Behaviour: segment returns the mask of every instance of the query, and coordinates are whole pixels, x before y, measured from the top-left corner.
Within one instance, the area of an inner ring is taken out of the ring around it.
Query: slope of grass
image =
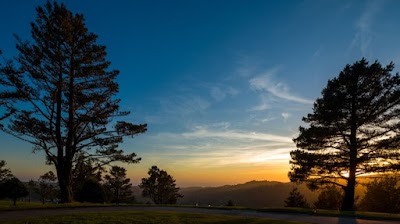
[[[279,224],[277,223],[286,224],[301,224],[301,222],[294,222],[279,220],[274,220],[258,218],[253,218],[221,215],[199,214],[190,213],[168,212],[160,212],[131,211],[127,212],[110,212],[88,213],[83,213],[75,214],[40,217],[9,221],[4,222],[4,224],[15,224],[19,223],[40,224],[68,224],[72,223],[81,224],[104,224],[108,223],[119,224],[161,224],[165,223],[172,224]]]

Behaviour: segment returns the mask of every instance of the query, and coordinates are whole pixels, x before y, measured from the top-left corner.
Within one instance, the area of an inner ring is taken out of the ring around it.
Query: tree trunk
[[[351,127],[350,139],[350,143],[349,148],[350,149],[349,156],[349,176],[347,180],[347,185],[345,189],[344,199],[343,200],[341,208],[342,211],[353,211],[354,209],[354,204],[355,190],[356,180],[357,158],[358,151],[357,134],[357,117],[356,98],[357,97],[353,96],[352,101]]]
[[[68,171],[68,170],[64,168],[66,170],[61,170],[59,171],[57,170],[59,184],[60,190],[60,202],[63,203],[68,203],[73,201],[72,181],[72,179],[71,170]]]
[[[13,205],[16,206],[16,200],[18,199],[14,198],[13,201]]]
[[[355,188],[356,183],[355,172],[355,167],[354,169],[350,169],[350,172],[348,181],[347,185],[345,189],[344,199],[343,200],[342,205],[340,210],[343,211],[352,211],[354,210],[354,206]]]

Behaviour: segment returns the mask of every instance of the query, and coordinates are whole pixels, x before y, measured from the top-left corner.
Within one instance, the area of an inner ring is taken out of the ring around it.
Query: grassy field
[[[222,215],[196,214],[172,212],[157,212],[132,211],[128,212],[111,212],[89,213],[83,213],[67,215],[62,215],[33,218],[2,222],[5,224],[18,224],[22,223],[31,224],[92,224],[107,224],[111,223],[116,224],[164,224],[162,223],[171,224],[279,224],[277,223],[286,224],[301,224],[301,222],[293,222],[278,220],[274,220],[258,218],[252,218],[232,216]]]
[[[110,206],[114,206],[113,205],[88,203],[80,203],[78,202],[65,204],[61,204],[47,203],[43,204],[40,202],[28,202],[18,201],[16,206],[13,205],[12,201],[8,200],[0,200],[0,211],[22,210],[29,209],[51,208],[69,208],[90,207]]]
[[[262,212],[266,212],[289,213],[295,213],[310,214],[318,216],[349,217],[353,217],[365,219],[388,220],[400,220],[400,214],[392,213],[380,213],[376,212],[358,211],[351,212],[332,210],[317,209],[295,208],[262,208],[260,209],[254,209],[254,210]]]
[[[400,214],[386,213],[367,212],[363,211],[347,212],[342,212],[334,210],[311,209],[297,208],[257,208],[235,207],[197,207],[199,208],[233,210],[247,210],[263,212],[290,213],[295,213],[310,214],[318,216],[341,216],[354,217],[368,219],[395,220],[400,220]],[[21,210],[29,209],[52,208],[56,209],[59,208],[69,208],[92,207],[115,206],[111,204],[104,204],[82,203],[55,204],[51,203],[42,204],[38,202],[18,202],[16,207],[12,205],[12,201],[4,200],[0,200],[0,211]],[[163,206],[182,207],[189,207],[198,208],[193,206],[188,206],[180,205],[182,206],[172,205],[165,205]],[[125,205],[128,206],[153,206],[151,205]],[[89,221],[84,223],[90,223]]]

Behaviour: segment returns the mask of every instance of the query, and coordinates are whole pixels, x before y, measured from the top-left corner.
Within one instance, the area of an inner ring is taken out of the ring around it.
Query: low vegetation
[[[166,212],[131,211],[129,212],[111,212],[89,213],[83,213],[67,215],[62,215],[41,217],[24,219],[3,222],[6,224],[15,224],[23,222],[24,223],[34,224],[38,223],[42,224],[65,223],[73,223],[86,224],[97,223],[140,224],[158,223],[181,224],[179,223],[196,224],[200,223],[209,224],[276,224],[301,224],[301,222],[295,222],[257,218],[242,217],[234,216],[220,215],[200,214],[188,213]]]

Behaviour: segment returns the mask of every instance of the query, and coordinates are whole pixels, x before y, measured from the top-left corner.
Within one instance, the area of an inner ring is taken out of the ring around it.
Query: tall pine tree
[[[117,145],[123,141],[123,136],[131,136],[145,132],[147,128],[145,124],[137,125],[123,121],[113,120],[126,115],[130,112],[119,111],[119,99],[114,98],[118,91],[118,85],[115,81],[119,71],[109,69],[110,62],[106,60],[106,47],[96,43],[97,36],[87,30],[83,14],[74,14],[68,10],[64,4],[60,4],[47,2],[43,7],[38,7],[36,21],[31,24],[32,42],[25,42],[18,38],[17,48],[19,52],[15,63],[8,63],[1,68],[2,83],[6,90],[1,94],[2,100],[9,102],[16,99],[10,94],[16,92],[21,93],[12,109],[15,113],[11,117],[9,127],[2,127],[2,130],[34,145],[34,151],[44,151],[48,164],[54,164],[56,170],[61,193],[61,202],[69,202],[73,199],[72,178],[72,171],[77,159],[89,159],[96,163],[96,168],[116,161],[135,163],[140,160],[135,153],[125,154]]]
[[[329,81],[326,88],[322,92],[322,97],[316,100],[312,113],[302,119],[309,127],[300,127],[300,134],[294,141],[298,149],[290,152],[292,168],[288,175],[291,181],[308,181],[311,187],[317,187],[324,184],[334,184],[344,188],[344,196],[341,210],[353,210],[356,178],[360,174],[389,172],[400,168],[400,138],[399,134],[400,120],[400,74],[390,74],[395,66],[391,63],[384,68],[377,61],[370,65],[364,58],[352,65],[347,65],[337,77]]]

